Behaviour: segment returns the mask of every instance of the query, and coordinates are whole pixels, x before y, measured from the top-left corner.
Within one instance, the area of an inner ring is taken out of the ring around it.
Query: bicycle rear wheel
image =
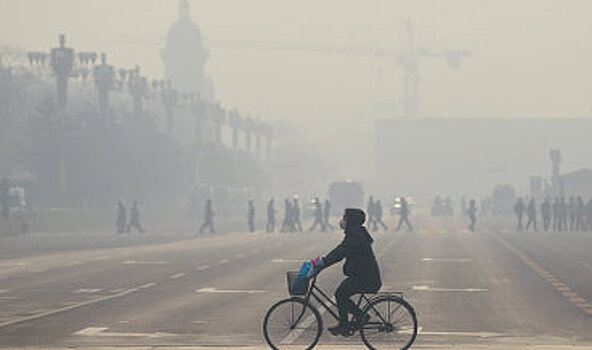
[[[294,297],[289,299],[282,300],[272,306],[267,313],[264,319],[263,328],[265,338],[269,346],[275,350],[302,349],[311,349],[318,343],[322,330],[322,320],[319,311],[301,298]]]
[[[365,314],[369,316],[369,321],[360,327],[360,333],[363,341],[368,348],[372,350],[385,349],[407,349],[411,346],[415,339],[417,334],[417,320],[414,309],[403,299],[393,294],[388,296],[380,297],[372,301],[364,310]]]

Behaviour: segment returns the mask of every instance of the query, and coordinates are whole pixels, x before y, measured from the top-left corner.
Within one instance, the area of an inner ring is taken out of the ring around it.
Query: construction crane
[[[407,34],[407,47],[405,51],[400,53],[397,58],[397,64],[402,67],[404,71],[403,80],[403,95],[401,100],[405,117],[414,118],[418,118],[419,106],[419,60],[422,58],[445,58],[450,69],[457,70],[461,68],[463,58],[470,56],[470,51],[463,49],[451,49],[438,52],[434,52],[424,47],[415,48],[412,24],[410,20],[406,20]]]

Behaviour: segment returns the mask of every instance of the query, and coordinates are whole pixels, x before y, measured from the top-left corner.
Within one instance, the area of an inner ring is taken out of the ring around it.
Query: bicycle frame
[[[324,307],[335,320],[339,321],[339,314],[333,310],[338,308],[336,302],[316,285],[316,281],[317,277],[315,276],[312,281],[305,298],[305,303],[311,305],[310,302],[311,297]],[[383,292],[374,294],[370,299],[364,294],[360,294],[356,304],[359,309],[364,300],[366,307],[371,304],[372,300],[377,297],[384,296],[394,296],[403,299],[403,293],[399,292]],[[371,308],[375,315],[379,318],[381,322],[369,322],[364,325],[364,328],[370,328],[374,326],[381,326],[387,322],[380,313],[372,307]],[[300,322],[305,310],[303,309],[302,313],[297,319],[294,326]]]

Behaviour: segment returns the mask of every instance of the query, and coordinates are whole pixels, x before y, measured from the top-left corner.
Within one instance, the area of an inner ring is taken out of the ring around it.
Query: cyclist
[[[347,277],[336,290],[335,295],[339,313],[339,324],[327,329],[334,335],[349,336],[349,313],[354,314],[354,325],[359,325],[368,320],[361,320],[362,312],[350,298],[353,294],[368,293],[377,293],[382,284],[379,268],[372,247],[373,239],[363,225],[366,219],[366,215],[361,209],[345,209],[343,217],[339,224],[345,235],[344,239],[339,245],[323,258],[318,258],[312,261],[312,271],[309,276],[314,276],[321,270],[339,262],[345,258],[343,272]]]

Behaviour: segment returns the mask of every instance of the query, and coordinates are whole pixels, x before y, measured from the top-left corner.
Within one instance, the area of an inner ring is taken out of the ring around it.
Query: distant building
[[[582,169],[568,173],[562,175],[561,178],[563,184],[564,192],[565,196],[582,196],[586,201],[588,198],[592,198],[592,170],[588,169]]]
[[[191,20],[190,13],[190,8],[188,0],[182,0],[180,4],[180,11],[178,20],[169,28],[166,45],[161,51],[161,57],[165,66],[165,77],[171,80],[174,88],[184,93],[188,93],[199,94],[205,101],[214,102],[215,98],[213,85],[210,79],[205,77],[204,70],[204,66],[209,56],[208,50],[204,47],[202,34],[199,27]]]
[[[376,176],[377,184],[385,194],[405,193],[428,203],[436,193],[449,193],[454,196],[467,195],[476,196],[490,193],[495,184],[504,183],[513,185],[518,193],[529,193],[529,176],[552,173],[548,155],[551,149],[560,149],[564,156],[561,164],[563,169],[592,168],[592,160],[587,150],[592,149],[592,119],[555,119],[385,119],[376,121]]]

